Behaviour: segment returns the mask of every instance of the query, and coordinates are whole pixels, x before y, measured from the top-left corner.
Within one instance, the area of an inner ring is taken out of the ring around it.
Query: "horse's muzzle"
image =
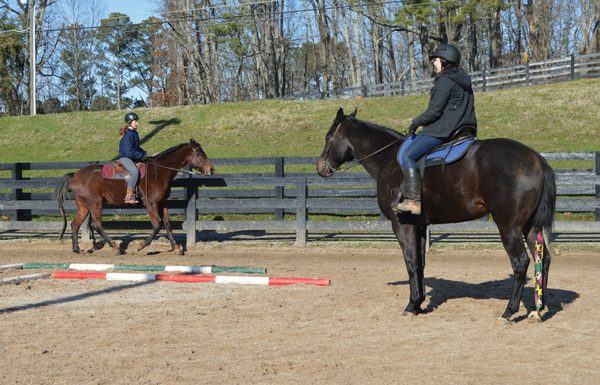
[[[212,176],[214,173],[214,167],[211,162],[206,162],[208,163],[203,166],[201,171],[203,172],[205,176]]]
[[[322,158],[321,158],[317,161],[316,165],[316,169],[318,174],[322,177],[330,177],[334,174],[334,170],[328,162]]]

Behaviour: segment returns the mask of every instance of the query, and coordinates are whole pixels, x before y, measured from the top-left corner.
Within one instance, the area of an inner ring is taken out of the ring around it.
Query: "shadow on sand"
[[[147,281],[145,282],[139,282],[111,287],[95,291],[91,291],[69,296],[27,304],[0,309],[0,314],[8,313],[12,313],[34,309],[42,308],[48,306],[78,301],[98,296],[122,291],[155,283],[155,281]]]
[[[508,301],[512,288],[512,275],[504,279],[477,283],[469,283],[438,278],[425,278],[424,282],[426,289],[430,289],[426,293],[430,300],[423,312],[428,313],[433,311],[443,304],[450,300],[463,298],[482,299],[498,299]],[[563,310],[565,304],[569,304],[575,301],[580,296],[576,292],[548,287],[546,295],[547,304],[546,309],[542,316],[543,321],[549,319],[559,312]],[[523,291],[522,302],[527,308],[527,313],[534,310],[533,301],[533,288],[529,287],[525,287]],[[409,281],[398,281],[387,283],[390,285],[409,285]],[[526,316],[520,316],[512,320],[517,322],[526,318]]]

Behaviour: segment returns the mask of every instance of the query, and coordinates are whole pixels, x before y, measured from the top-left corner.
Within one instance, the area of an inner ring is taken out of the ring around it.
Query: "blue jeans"
[[[119,159],[119,160],[124,167],[128,170],[131,175],[127,182],[127,187],[130,188],[135,189],[139,176],[139,172],[135,164],[131,159],[126,157],[123,157]]]
[[[401,167],[407,169],[417,169],[417,160],[430,150],[444,142],[442,139],[422,134],[418,134],[408,138],[403,143],[397,153],[397,160]]]

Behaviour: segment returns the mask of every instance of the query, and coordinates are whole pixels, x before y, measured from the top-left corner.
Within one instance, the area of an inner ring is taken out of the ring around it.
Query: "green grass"
[[[318,101],[288,101],[274,100],[135,110],[141,116],[140,133],[144,149],[152,154],[188,140],[193,137],[200,141],[209,157],[318,156],[323,148],[325,134],[340,106],[348,113],[358,107],[358,118],[404,131],[414,117],[426,109],[428,95]],[[520,141],[541,152],[586,152],[599,150],[598,125],[600,118],[600,79],[588,79],[531,87],[526,87],[476,94],[476,109],[478,117],[480,138],[507,137]],[[118,153],[118,133],[125,111],[105,112],[87,112],[0,118],[0,163],[102,160],[113,158]],[[567,162],[564,167],[572,166]]]

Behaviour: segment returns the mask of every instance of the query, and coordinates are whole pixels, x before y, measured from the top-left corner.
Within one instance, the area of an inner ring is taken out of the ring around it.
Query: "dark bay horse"
[[[138,251],[149,245],[161,228],[161,223],[165,228],[170,244],[177,253],[183,254],[183,250],[174,239],[170,225],[168,212],[165,203],[170,193],[170,187],[177,173],[186,165],[198,170],[207,175],[212,175],[214,171],[213,166],[199,143],[192,139],[189,144],[185,143],[166,150],[156,156],[148,158],[146,175],[139,180],[138,188],[151,221],[153,230],[150,236],[141,242]],[[77,210],[72,225],[72,231],[71,235],[73,252],[81,253],[78,242],[78,232],[84,220],[91,214],[91,227],[101,235],[107,244],[119,252],[117,244],[107,235],[101,224],[102,216],[102,204],[122,205],[126,191],[126,181],[122,180],[104,179],[101,174],[102,165],[90,165],[74,173],[67,173],[61,179],[55,190],[54,194],[64,223],[60,237],[62,240],[66,227],[66,216],[63,205],[65,198],[70,187],[77,206]]]
[[[547,241],[554,217],[556,192],[554,172],[541,155],[525,145],[509,139],[478,140],[468,151],[463,158],[455,163],[428,167],[423,175],[422,186],[422,214],[418,216],[405,213],[397,214],[392,211],[391,205],[392,197],[391,190],[400,186],[403,179],[402,172],[396,160],[396,153],[405,137],[393,130],[356,119],[356,111],[348,115],[340,108],[326,136],[324,149],[317,163],[317,172],[323,177],[329,177],[343,164],[353,160],[358,161],[376,181],[378,205],[391,224],[402,249],[410,283],[410,300],[403,314],[419,314],[425,297],[424,275],[426,240],[426,229],[428,224],[461,222],[480,218],[490,212],[498,228],[503,245],[509,257],[514,272],[512,290],[507,308],[499,319],[498,323],[510,323],[510,317],[518,311],[529,263],[529,259],[523,240],[524,236],[532,255],[543,251],[542,278],[536,312],[529,315],[539,320],[539,312],[543,310],[550,262]]]

